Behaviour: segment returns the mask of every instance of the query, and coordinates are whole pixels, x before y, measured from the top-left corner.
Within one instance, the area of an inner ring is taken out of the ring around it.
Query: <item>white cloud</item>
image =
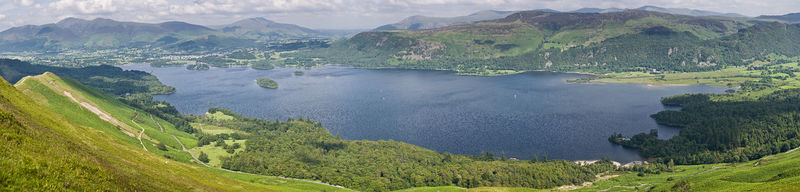
[[[800,0],[722,0],[712,1],[690,0],[0,0],[0,13],[6,15],[6,20],[0,23],[0,29],[7,28],[13,21],[22,20],[19,24],[41,24],[55,22],[66,16],[72,16],[89,19],[99,17],[104,17],[118,20],[144,22],[160,22],[170,20],[186,21],[199,24],[221,24],[248,17],[264,17],[282,22],[294,23],[317,28],[371,28],[383,24],[395,22],[412,15],[445,16],[463,15],[482,10],[524,10],[548,8],[565,11],[586,7],[609,8],[607,7],[630,8],[648,5],[702,9],[720,12],[736,12],[752,16],[764,14],[783,14],[791,12],[800,12]]]
[[[59,0],[51,3],[50,2],[49,7],[58,10],[74,11],[83,14],[95,14],[112,13],[118,10],[113,0]]]
[[[2,14],[0,14],[0,20],[2,20],[6,18],[6,15]]]
[[[17,3],[18,5],[28,7],[26,6],[30,6],[34,4],[34,0],[18,0]]]

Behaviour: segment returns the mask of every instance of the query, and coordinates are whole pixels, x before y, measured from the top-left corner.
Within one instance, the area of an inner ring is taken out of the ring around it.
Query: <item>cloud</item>
[[[17,3],[17,5],[25,7],[30,6],[34,4],[34,0],[18,0]]]
[[[50,2],[49,7],[60,11],[72,11],[77,12],[83,14],[101,14],[112,13],[117,11],[117,7],[113,0],[59,0],[51,3]]]
[[[720,12],[736,12],[752,16],[764,14],[784,14],[790,12],[797,12],[796,7],[800,7],[800,1],[794,0],[723,0],[711,1],[689,0],[0,0],[0,13],[7,16],[0,24],[0,29],[13,25],[24,24],[41,24],[55,22],[67,16],[71,16],[88,19],[102,17],[125,21],[148,22],[161,22],[169,20],[178,20],[201,24],[222,24],[249,17],[264,17],[281,22],[294,23],[315,28],[372,28],[383,24],[395,22],[412,15],[445,16],[464,15],[483,10],[524,10],[548,8],[565,11],[587,7],[606,8],[612,7],[623,8],[632,8],[648,5],[668,7],[701,9]]]
[[[6,18],[6,15],[2,14],[0,14],[0,20],[2,20]]]

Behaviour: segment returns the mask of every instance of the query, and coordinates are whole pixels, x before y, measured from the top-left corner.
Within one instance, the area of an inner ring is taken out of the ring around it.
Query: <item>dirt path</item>
[[[180,145],[181,146],[183,151],[187,152],[191,155],[194,160],[207,167],[212,168],[218,169],[230,172],[244,174],[262,176],[267,177],[284,179],[312,183],[329,186],[338,188],[346,190],[355,191],[338,185],[334,185],[316,181],[302,179],[283,177],[279,176],[275,176],[261,175],[243,172],[239,171],[235,171],[221,168],[213,167],[199,160],[195,154],[188,150],[176,136],[172,135],[171,135]]]
[[[614,188],[621,188],[634,189],[642,187],[649,185],[653,185],[650,183],[644,183],[646,184],[642,184],[637,186],[613,186],[599,191],[604,192],[610,190]]]
[[[715,166],[710,169],[694,174],[694,175],[698,175],[701,174],[715,170],[719,168],[722,168],[720,167]]]
[[[160,123],[154,119],[152,114],[149,114],[149,115],[151,119],[151,120],[155,122],[157,126],[159,126],[160,129],[163,133],[164,131],[164,129],[162,125],[160,125]]]
[[[145,128],[140,125],[135,121],[136,117],[138,117],[138,112],[135,112],[135,114],[131,119],[132,122],[137,126],[143,130],[139,133],[137,138],[142,146],[144,150],[149,152],[149,151],[145,146],[141,138],[144,132],[145,132]]]
[[[793,149],[792,149],[785,152],[786,153],[790,153],[795,151],[799,149],[800,149],[800,147],[798,147]]]

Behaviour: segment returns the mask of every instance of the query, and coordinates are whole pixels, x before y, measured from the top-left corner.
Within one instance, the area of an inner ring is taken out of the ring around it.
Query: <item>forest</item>
[[[677,164],[697,164],[746,161],[760,158],[769,155],[784,152],[800,146],[800,128],[800,89],[780,90],[755,100],[714,101],[707,95],[700,94],[675,96],[666,98],[662,101],[665,105],[682,106],[681,111],[662,111],[652,116],[658,123],[681,128],[680,134],[668,140],[657,140],[657,132],[643,133],[628,137],[617,134],[610,137],[609,140],[627,147],[638,149],[643,156],[654,158],[656,162],[664,162],[673,161]]]
[[[442,153],[395,141],[352,141],[340,139],[330,134],[322,125],[307,118],[289,119],[285,121],[269,121],[261,119],[245,117],[222,108],[210,108],[209,113],[221,112],[234,118],[227,120],[214,119],[203,116],[195,117],[197,122],[244,131],[250,134],[247,138],[245,151],[239,152],[228,158],[223,158],[222,168],[252,173],[318,180],[355,189],[367,191],[388,191],[423,186],[445,186],[452,185],[464,187],[495,186],[549,188],[562,185],[578,184],[593,180],[596,174],[616,169],[609,160],[586,166],[563,160],[514,160],[492,155],[472,156]],[[199,140],[199,146],[220,138],[204,137]],[[240,135],[234,134],[226,137],[245,137]]]

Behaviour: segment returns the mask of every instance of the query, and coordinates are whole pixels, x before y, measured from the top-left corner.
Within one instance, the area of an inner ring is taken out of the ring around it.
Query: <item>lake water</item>
[[[295,77],[293,68],[281,68],[265,71],[242,68],[214,68],[203,71],[191,71],[181,67],[154,68],[144,64],[131,64],[122,67],[153,73],[164,83],[177,88],[177,93],[154,97],[172,103],[180,112],[188,114],[204,114],[209,107],[220,106],[248,116],[273,120],[277,118],[284,120],[290,117],[306,116],[320,122],[333,134],[349,140],[392,140],[406,142],[435,150],[459,154],[478,154],[482,152],[491,152],[521,159],[530,159],[534,154],[547,155],[549,159],[586,160],[609,157],[616,161],[627,162],[642,159],[635,151],[622,148],[607,141],[608,136],[618,132],[627,135],[658,129],[660,137],[667,138],[679,133],[678,129],[657,125],[650,115],[666,109],[658,100],[662,97],[685,93],[722,93],[726,88],[700,85],[684,86],[651,86],[639,84],[569,84],[565,80],[581,77],[577,74],[535,72],[495,77],[461,76],[445,71],[403,70],[372,70],[330,66],[304,70],[305,75]],[[254,80],[263,77],[271,78],[281,84],[279,89],[266,89],[258,86]]]

